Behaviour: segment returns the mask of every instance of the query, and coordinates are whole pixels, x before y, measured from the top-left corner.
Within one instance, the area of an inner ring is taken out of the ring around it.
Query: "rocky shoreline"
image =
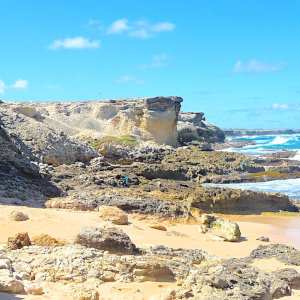
[[[0,203],[9,206],[24,206],[46,210],[69,210],[101,214],[107,222],[95,228],[83,228],[73,241],[59,242],[50,236],[34,239],[25,232],[8,240],[0,249],[0,292],[39,294],[43,293],[42,283],[64,282],[68,288],[67,297],[71,299],[107,299],[99,293],[104,282],[165,282],[176,283],[177,287],[163,293],[156,299],[275,299],[292,294],[293,289],[298,288],[300,275],[290,265],[298,265],[300,252],[292,247],[272,244],[255,249],[248,258],[226,259],[211,255],[200,249],[180,249],[162,246],[137,247],[127,234],[110,222],[113,216],[136,215],[187,224],[208,224],[200,218],[205,214],[254,214],[259,215],[263,212],[299,212],[298,203],[281,194],[234,190],[202,186],[203,183],[253,182],[300,177],[300,163],[281,156],[253,157],[238,153],[217,151],[228,145],[223,131],[205,120],[203,113],[180,113],[181,97],[155,97],[149,98],[80,102],[50,103],[0,103]],[[264,272],[250,265],[254,259],[269,259],[274,257],[290,266],[283,272]],[[217,217],[213,217],[213,222],[200,230],[216,232],[233,227],[226,221],[219,222]],[[74,286],[83,285],[82,292],[72,293]],[[153,230],[164,230],[162,224],[154,224]],[[222,236],[218,233],[216,237],[227,240],[235,239]],[[23,219],[25,226],[28,219]],[[116,212],[106,218],[112,211]]]

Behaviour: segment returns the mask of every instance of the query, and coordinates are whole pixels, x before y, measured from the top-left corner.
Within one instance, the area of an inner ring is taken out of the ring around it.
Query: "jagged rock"
[[[194,113],[180,112],[179,116],[178,125],[178,138],[179,142],[183,144],[194,141],[206,142],[209,143],[224,142],[225,136],[222,130],[216,126],[213,125],[207,122],[204,117],[204,113]]]
[[[207,231],[228,241],[237,241],[241,238],[241,233],[238,224],[229,220],[225,219],[222,217],[217,216],[210,214],[205,214],[201,216],[201,219],[203,226]]]
[[[108,251],[112,253],[125,254],[132,254],[139,253],[139,251],[136,247],[132,242],[127,234],[126,234],[121,230],[115,231],[117,230],[108,230],[103,228],[83,227],[77,235],[75,239],[75,243],[88,247],[96,248],[96,249]]]
[[[19,233],[17,234],[13,237],[9,237],[8,240],[7,244],[8,248],[9,249],[13,250],[20,249],[25,246],[27,246],[31,245],[31,242],[27,232],[23,232],[25,233]]]
[[[126,213],[122,210],[116,207],[112,206],[106,206],[104,205],[99,207],[99,212],[100,218],[104,220],[105,221],[110,221],[115,224],[119,225],[123,225],[128,223],[128,217]]]
[[[29,218],[25,213],[17,211],[12,211],[9,216],[10,219],[16,221],[25,221],[29,219]]]

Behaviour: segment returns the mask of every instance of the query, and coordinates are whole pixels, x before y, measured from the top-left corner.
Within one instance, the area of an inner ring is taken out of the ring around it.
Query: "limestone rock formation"
[[[196,113],[180,112],[178,122],[178,139],[181,144],[183,144],[194,141],[197,141],[209,143],[224,142],[225,136],[222,130],[216,126],[212,124],[207,122],[204,117],[204,113]]]

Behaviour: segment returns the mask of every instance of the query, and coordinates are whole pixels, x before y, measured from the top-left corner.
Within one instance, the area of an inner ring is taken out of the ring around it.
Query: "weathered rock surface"
[[[132,254],[139,253],[139,251],[135,245],[133,244],[128,235],[121,230],[108,230],[103,228],[83,227],[77,235],[75,239],[75,243],[88,247],[94,248],[111,252],[111,253],[124,254]]]
[[[178,120],[178,139],[181,144],[190,143],[188,142],[197,141],[209,143],[224,142],[225,136],[222,130],[216,126],[207,122],[204,117],[204,113],[196,113],[180,112]]]
[[[203,231],[206,232],[208,231],[211,235],[218,236],[225,239],[226,241],[230,241],[234,242],[239,240],[241,236],[241,233],[238,224],[234,222],[219,216],[217,216],[210,214],[205,214],[201,216],[201,218]]]
[[[175,249],[162,246],[150,246],[140,255],[123,255],[109,254],[105,251],[77,245],[70,245],[66,246],[50,247],[32,246],[16,250],[0,250],[1,259],[5,258],[9,263],[8,268],[13,269],[14,273],[6,268],[6,275],[0,275],[0,291],[19,293],[27,292],[32,294],[42,292],[39,285],[44,281],[69,283],[66,287],[66,294],[72,293],[73,299],[98,299],[102,283],[111,281],[126,282],[141,282],[146,281],[169,282],[177,282],[179,286],[157,297],[157,299],[232,299],[246,300],[265,299],[277,299],[291,294],[293,289],[299,288],[300,282],[300,274],[292,268],[291,262],[285,269],[270,272],[266,272],[250,265],[253,259],[264,258],[268,258],[275,253],[287,256],[294,255],[300,255],[298,250],[284,245],[276,252],[276,245],[271,245],[260,247],[255,251],[256,255],[240,259],[221,259],[198,249]],[[15,279],[23,273],[30,275],[29,279]]]
[[[14,250],[24,248],[22,247],[31,245],[31,242],[27,232],[23,232],[25,233],[19,233],[17,234],[13,237],[8,238],[8,240],[7,245],[10,250]]]

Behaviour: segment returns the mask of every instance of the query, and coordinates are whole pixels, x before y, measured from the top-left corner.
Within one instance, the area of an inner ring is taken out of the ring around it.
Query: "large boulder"
[[[123,225],[128,223],[128,218],[127,213],[117,207],[111,206],[106,206],[104,205],[99,207],[99,212],[100,218],[104,220],[105,221],[109,221],[117,225]]]
[[[24,284],[20,281],[10,276],[1,276],[0,274],[0,292],[5,292],[9,293],[20,294],[24,293]]]
[[[203,232],[209,231],[212,235],[217,236],[226,240],[227,241],[237,241],[241,238],[241,233],[238,224],[222,217],[213,215],[214,214],[205,214],[201,216],[202,226]]]
[[[123,254],[135,254],[140,252],[132,242],[128,235],[121,230],[114,229],[110,230],[111,229],[88,227],[83,227],[77,235],[75,239],[75,243],[91,248],[95,248],[101,250],[109,251],[110,253]]]

